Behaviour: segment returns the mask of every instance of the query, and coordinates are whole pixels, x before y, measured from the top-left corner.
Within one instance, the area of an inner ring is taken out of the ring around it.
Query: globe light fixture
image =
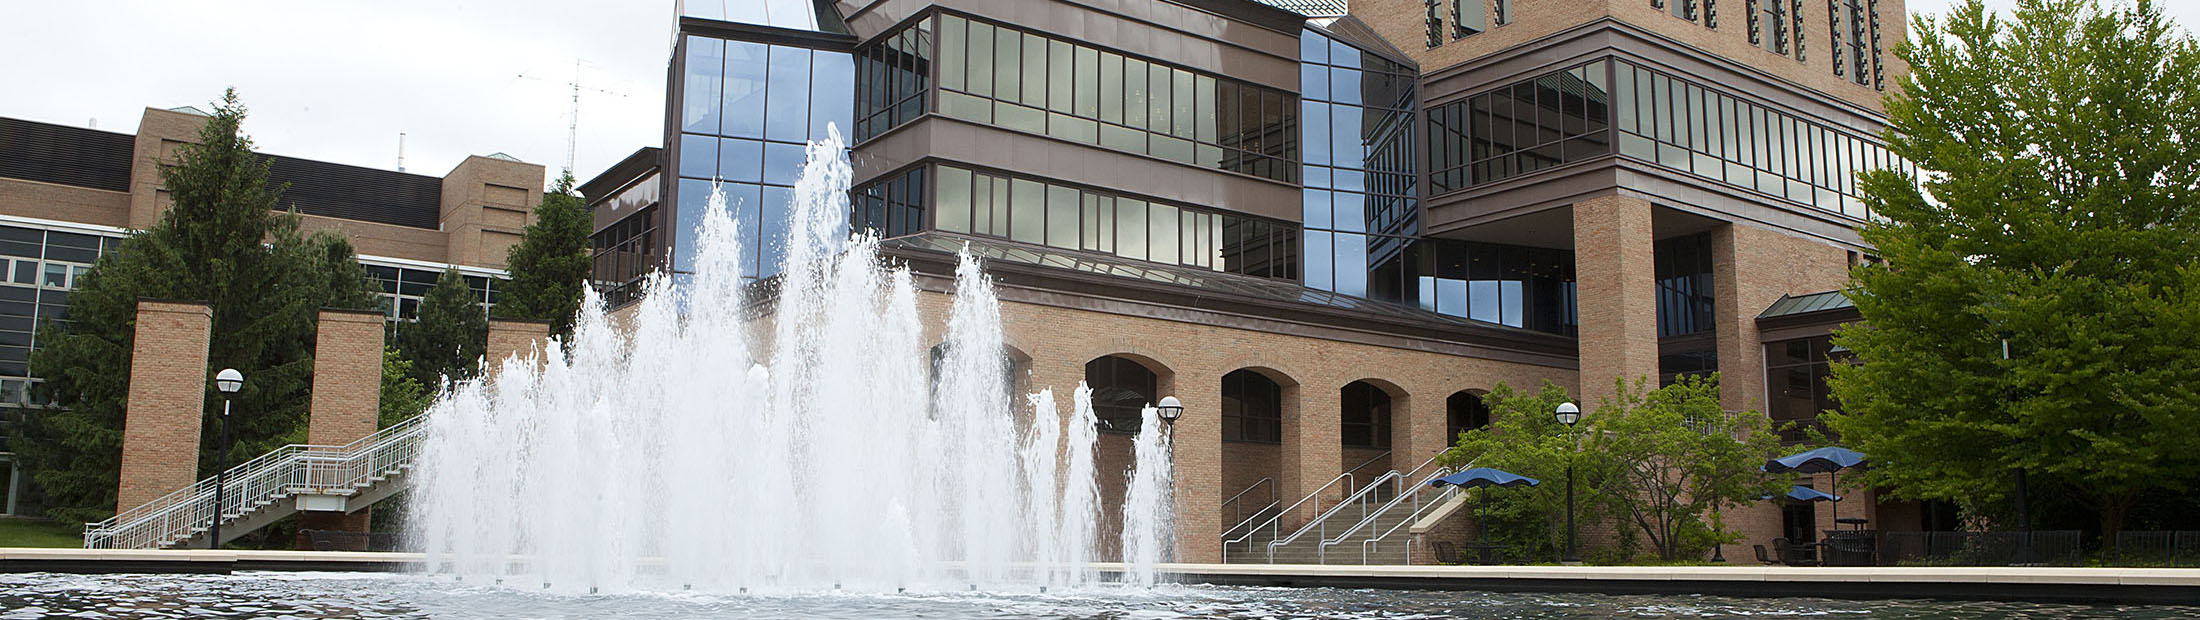
[[[1158,417],[1172,428],[1175,421],[1182,416],[1184,408],[1179,400],[1172,395],[1161,399],[1160,403],[1156,407]]]

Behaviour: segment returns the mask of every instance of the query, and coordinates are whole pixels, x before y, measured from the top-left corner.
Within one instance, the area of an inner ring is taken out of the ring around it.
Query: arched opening
[[[1249,369],[1240,369],[1224,375],[1222,382],[1222,435],[1224,441],[1281,444],[1283,388],[1280,384],[1259,372]]]
[[[1340,390],[1340,435],[1343,465],[1357,480],[1368,480],[1401,464],[1392,459],[1393,433],[1392,417],[1393,395],[1381,386],[1366,380],[1350,382]]]
[[[1456,443],[1460,434],[1472,430],[1486,428],[1491,424],[1491,412],[1478,391],[1464,390],[1448,396],[1446,404],[1448,443]]]
[[[1241,533],[1241,526],[1250,527],[1249,521],[1272,515],[1278,500],[1283,499],[1283,425],[1286,403],[1288,378],[1277,372],[1273,377],[1268,372],[1247,368],[1229,372],[1221,380],[1221,405],[1222,523],[1226,538]]]
[[[1136,434],[1141,428],[1143,407],[1158,401],[1159,381],[1158,374],[1141,363],[1124,357],[1112,355],[1097,358],[1088,362],[1085,369],[1085,381],[1092,391],[1092,401],[1098,429],[1102,432]]]

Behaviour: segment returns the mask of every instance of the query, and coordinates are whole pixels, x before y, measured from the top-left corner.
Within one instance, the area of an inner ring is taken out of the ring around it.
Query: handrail
[[[1439,505],[1445,500],[1458,493],[1458,487],[1452,487],[1438,492],[1437,497],[1424,504],[1419,499],[1420,495],[1436,478],[1472,467],[1478,459],[1458,467],[1441,467],[1416,486],[1410,495],[1414,498],[1415,507],[1405,518],[1387,530],[1371,536],[1362,542],[1362,565],[1366,564],[1373,549],[1378,543],[1400,530],[1408,528],[1420,519],[1424,512]],[[1399,499],[1394,499],[1392,503],[1378,512],[1378,516],[1385,514],[1398,503]]]
[[[209,478],[124,511],[105,521],[87,524],[83,535],[87,548],[158,548],[190,537],[218,519],[225,520],[243,516],[270,502],[299,493],[347,489],[410,464],[417,454],[420,437],[424,434],[426,416],[417,416],[340,446],[289,444],[229,469],[222,477]],[[214,481],[226,477],[221,505],[214,506]]]
[[[1385,459],[1389,457],[1393,454],[1393,450],[1385,450],[1377,455],[1359,464],[1344,470],[1344,474],[1353,474],[1377,462]],[[1347,488],[1348,493],[1359,489],[1353,488]]]
[[[1351,487],[1352,476],[1350,472],[1344,472],[1333,478],[1293,504],[1277,512],[1266,521],[1246,530],[1245,533],[1234,539],[1225,539],[1223,546],[1224,561],[1227,563],[1230,544],[1244,542],[1263,527],[1270,531],[1272,541],[1279,532],[1279,520],[1284,516],[1290,514],[1309,501],[1315,501],[1313,508],[1320,511],[1319,498],[1322,493],[1340,482],[1344,482],[1347,488]],[[1272,548],[1269,555],[1272,560]]]
[[[1309,531],[1319,529],[1318,539],[1326,537],[1328,519],[1340,512],[1350,504],[1357,504],[1361,506],[1363,520],[1366,514],[1366,497],[1375,489],[1380,488],[1383,483],[1399,479],[1403,475],[1393,469],[1372,481],[1368,485],[1349,495],[1345,499],[1307,523],[1287,537],[1271,540],[1268,544],[1268,555],[1271,562],[1276,548],[1292,543]],[[1319,560],[1320,547],[1316,546]]]
[[[1223,531],[1223,537],[1228,538],[1231,532],[1257,518],[1268,509],[1276,507],[1279,502],[1277,496],[1276,485],[1273,477],[1265,477],[1223,501],[1222,506],[1226,507],[1235,505],[1233,520],[1233,525]],[[1265,484],[1268,489],[1269,502],[1255,511],[1253,516],[1249,518],[1244,515],[1242,497]]]
[[[1425,478],[1420,480],[1409,490],[1402,490],[1390,500],[1371,514],[1364,511],[1360,520],[1333,538],[1324,537],[1317,546],[1317,556],[1326,563],[1326,549],[1339,544],[1363,528],[1368,528],[1383,515],[1396,506],[1410,499],[1414,501],[1418,511],[1422,487],[1435,478],[1449,473],[1451,468],[1439,466]],[[1412,476],[1436,463],[1442,455],[1440,452],[1405,474],[1398,475],[1398,480],[1413,481]]]

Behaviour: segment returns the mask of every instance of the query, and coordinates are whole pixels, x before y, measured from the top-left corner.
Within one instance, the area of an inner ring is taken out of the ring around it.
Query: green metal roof
[[[1756,318],[1760,320],[1844,309],[1853,309],[1854,305],[1843,290],[1835,290],[1798,296],[1784,295],[1772,304]]]

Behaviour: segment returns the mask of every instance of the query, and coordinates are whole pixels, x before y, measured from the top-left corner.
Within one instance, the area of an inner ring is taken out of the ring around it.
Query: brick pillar
[[[1841,289],[1848,281],[1847,255],[1845,249],[1744,225],[1730,224],[1717,228],[1712,235],[1715,322],[1723,407],[1733,411],[1761,410],[1766,400],[1763,345],[1754,319],[1784,294],[1797,295]]]
[[[1221,516],[1218,511],[1223,476],[1221,448],[1221,373],[1211,368],[1179,368],[1162,386],[1161,396],[1175,395],[1187,412],[1170,429],[1173,454],[1174,503],[1176,514],[1175,531],[1177,542],[1175,559],[1180,562],[1221,563]]]
[[[489,324],[485,354],[485,365],[484,376],[493,378],[505,359],[515,355],[532,360],[539,369],[542,361],[539,356],[542,350],[546,348],[549,335],[549,323],[545,321],[492,319]]]
[[[209,383],[208,362],[212,309],[202,302],[139,300],[133,340],[120,469],[117,511],[127,510],[190,485],[197,481],[199,448]]]
[[[370,312],[323,309],[318,318],[307,442],[316,445],[344,445],[372,434],[378,429],[379,395],[386,318],[379,312]],[[369,530],[370,510],[361,510],[354,513],[311,511],[301,513],[301,530],[332,530],[363,533]],[[310,549],[301,534],[300,549]]]
[[[1281,477],[1279,481],[1279,501],[1286,507],[1313,493],[1340,473],[1344,468],[1340,430],[1340,382],[1310,377],[1295,390],[1286,390],[1282,424]],[[1319,513],[1311,501],[1279,520],[1284,528],[1296,528]],[[1324,507],[1341,498],[1345,489],[1340,485],[1326,490],[1319,501]]]
[[[1404,395],[1393,395],[1392,410],[1392,441],[1393,449],[1392,468],[1402,473],[1406,473],[1448,448],[1454,438],[1448,436],[1447,393],[1434,386],[1399,386]],[[1409,485],[1419,480],[1407,480]],[[1426,470],[1417,475],[1426,475]]]
[[[1651,203],[1637,198],[1613,195],[1589,199],[1573,205],[1573,225],[1579,305],[1580,385],[1577,396],[1585,414],[1593,414],[1601,400],[1611,396],[1616,378],[1631,382],[1645,377],[1654,382],[1659,372],[1652,217]]]

